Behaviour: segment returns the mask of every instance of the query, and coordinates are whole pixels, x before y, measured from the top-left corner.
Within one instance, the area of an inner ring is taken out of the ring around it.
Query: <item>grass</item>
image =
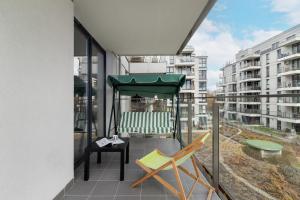
[[[257,130],[268,134],[273,134],[271,135],[275,134],[279,134],[279,132],[271,128],[270,128],[263,126],[256,126],[251,128],[255,129],[253,130]]]

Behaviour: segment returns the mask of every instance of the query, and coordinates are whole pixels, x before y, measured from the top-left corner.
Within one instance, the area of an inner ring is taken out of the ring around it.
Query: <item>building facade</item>
[[[268,97],[264,98],[252,97],[258,95],[283,94],[300,94],[300,25],[298,25],[273,37],[251,48],[239,51],[236,55],[236,61],[226,64],[221,70],[222,74],[218,85],[219,89],[217,92],[218,100],[221,105],[222,114],[226,120],[237,120],[243,123],[253,125],[261,124],[268,127],[289,132],[293,130],[300,132],[300,97],[284,97],[276,98]],[[223,99],[223,95],[228,96],[240,95],[245,96],[250,95],[251,97],[247,98],[231,98]]]
[[[175,56],[170,56],[166,58],[167,66],[167,73],[177,73],[186,75],[186,82],[180,92],[181,106],[181,121],[183,129],[187,129],[188,113],[188,100],[192,100],[193,118],[193,124],[194,128],[199,129],[207,129],[207,103],[206,99],[207,91],[207,56],[198,56],[195,54],[195,50],[192,46],[188,46],[182,50],[181,55]]]
[[[192,100],[193,120],[193,125],[195,129],[207,129],[207,104],[206,100],[207,90],[207,56],[198,56],[194,53],[195,49],[191,46],[188,46],[183,49],[182,54],[175,56],[135,56],[129,58],[130,62],[130,73],[167,73],[186,74],[186,82],[181,89],[180,93],[181,115],[181,123],[182,129],[187,129],[188,113],[188,100]],[[172,106],[171,100],[167,100],[167,108],[170,110]]]

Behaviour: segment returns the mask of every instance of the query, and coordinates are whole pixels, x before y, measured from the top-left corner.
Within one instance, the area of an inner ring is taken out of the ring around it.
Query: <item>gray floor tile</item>
[[[141,200],[166,200],[166,196],[162,195],[164,196],[160,196],[148,195],[142,195],[141,198]],[[176,200],[178,200],[177,198]]]
[[[172,139],[146,138],[130,138],[130,163],[125,165],[125,181],[119,182],[120,173],[119,168],[119,163],[120,157],[119,153],[103,152],[102,155],[102,162],[100,165],[96,163],[98,154],[94,153],[91,155],[90,170],[90,180],[101,180],[97,182],[93,181],[83,182],[83,164],[76,169],[74,178],[75,182],[71,189],[66,193],[69,195],[64,198],[67,200],[120,200],[124,199],[139,200],[164,200],[177,199],[160,184],[160,183],[153,179],[148,180],[137,189],[131,189],[129,184],[146,174],[139,166],[135,164],[135,159],[138,159],[157,148],[169,155],[171,155],[180,149],[177,141]],[[162,171],[159,175],[176,188],[177,186],[173,171]],[[199,185],[196,188],[191,199],[201,199],[206,199],[207,191],[206,189]],[[186,193],[191,186],[192,179],[180,172]],[[193,169],[191,162],[187,162],[183,165],[187,167],[192,173]],[[213,200],[220,200],[215,193],[213,196]],[[88,197],[88,195],[92,193],[94,194]]]
[[[87,200],[88,198],[88,196],[66,196],[65,195],[64,200]]]
[[[90,197],[86,200],[114,200],[114,196],[91,196],[93,197]]]
[[[166,198],[166,200],[178,200],[178,198],[173,195],[167,195]]]
[[[169,179],[168,181],[175,189],[179,191],[179,188],[177,183],[176,180],[172,180],[170,181]],[[183,187],[185,192],[185,194],[187,194],[189,190],[188,189],[187,184],[186,186],[185,182],[182,182]],[[174,196],[173,195],[170,190],[165,189],[166,193],[166,195],[170,196]]]
[[[96,181],[100,180],[101,175],[102,175],[104,170],[90,170],[89,181]]]
[[[140,196],[116,196],[115,200],[140,200]]]
[[[141,170],[135,169],[128,169],[126,170],[125,171],[125,180],[130,181],[134,181],[140,178],[146,174]]]
[[[154,180],[149,180],[145,181],[142,185],[142,193],[140,194],[145,195],[163,195],[165,194],[165,190],[163,186],[161,184]]]
[[[101,195],[105,196],[114,195],[116,194],[117,187],[119,182],[117,181],[98,181],[94,190],[93,190],[91,195],[94,196]]]
[[[106,169],[108,165],[111,161],[104,161],[98,164],[97,162],[90,162],[90,170],[92,170],[96,169],[97,170]]]
[[[125,164],[125,169],[137,169],[141,170],[141,168],[133,161],[132,161],[127,164]]]
[[[115,194],[120,195],[140,195],[141,191],[141,186],[138,186],[134,188],[131,187],[132,181],[121,181],[118,186],[117,193]]]
[[[102,174],[100,178],[101,182],[103,180],[118,181],[120,180],[120,170],[118,169],[105,169]]]
[[[120,169],[120,160],[118,161],[112,160],[114,161],[112,161],[107,165],[107,169]]]
[[[78,181],[76,182],[75,182],[71,188],[65,193],[68,195],[89,195],[92,190],[96,184],[96,181]]]

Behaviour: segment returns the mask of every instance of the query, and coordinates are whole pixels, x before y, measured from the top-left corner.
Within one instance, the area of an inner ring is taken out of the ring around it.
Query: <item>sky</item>
[[[207,73],[208,79],[208,89],[212,90],[216,89],[216,85],[220,73],[219,70],[223,65],[229,61],[234,61],[235,55],[239,50],[249,48],[300,23],[300,0],[218,0],[209,13],[207,17],[202,23],[189,42],[195,49],[197,55],[208,55],[208,69]]]

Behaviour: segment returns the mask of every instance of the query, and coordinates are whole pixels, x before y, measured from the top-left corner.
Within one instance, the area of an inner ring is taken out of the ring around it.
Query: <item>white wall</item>
[[[166,71],[166,63],[130,63],[130,73],[165,73]]]
[[[29,0],[25,1],[7,0],[0,2],[0,110],[0,199],[11,200],[42,200],[53,199],[73,177],[73,6],[71,0]]]

